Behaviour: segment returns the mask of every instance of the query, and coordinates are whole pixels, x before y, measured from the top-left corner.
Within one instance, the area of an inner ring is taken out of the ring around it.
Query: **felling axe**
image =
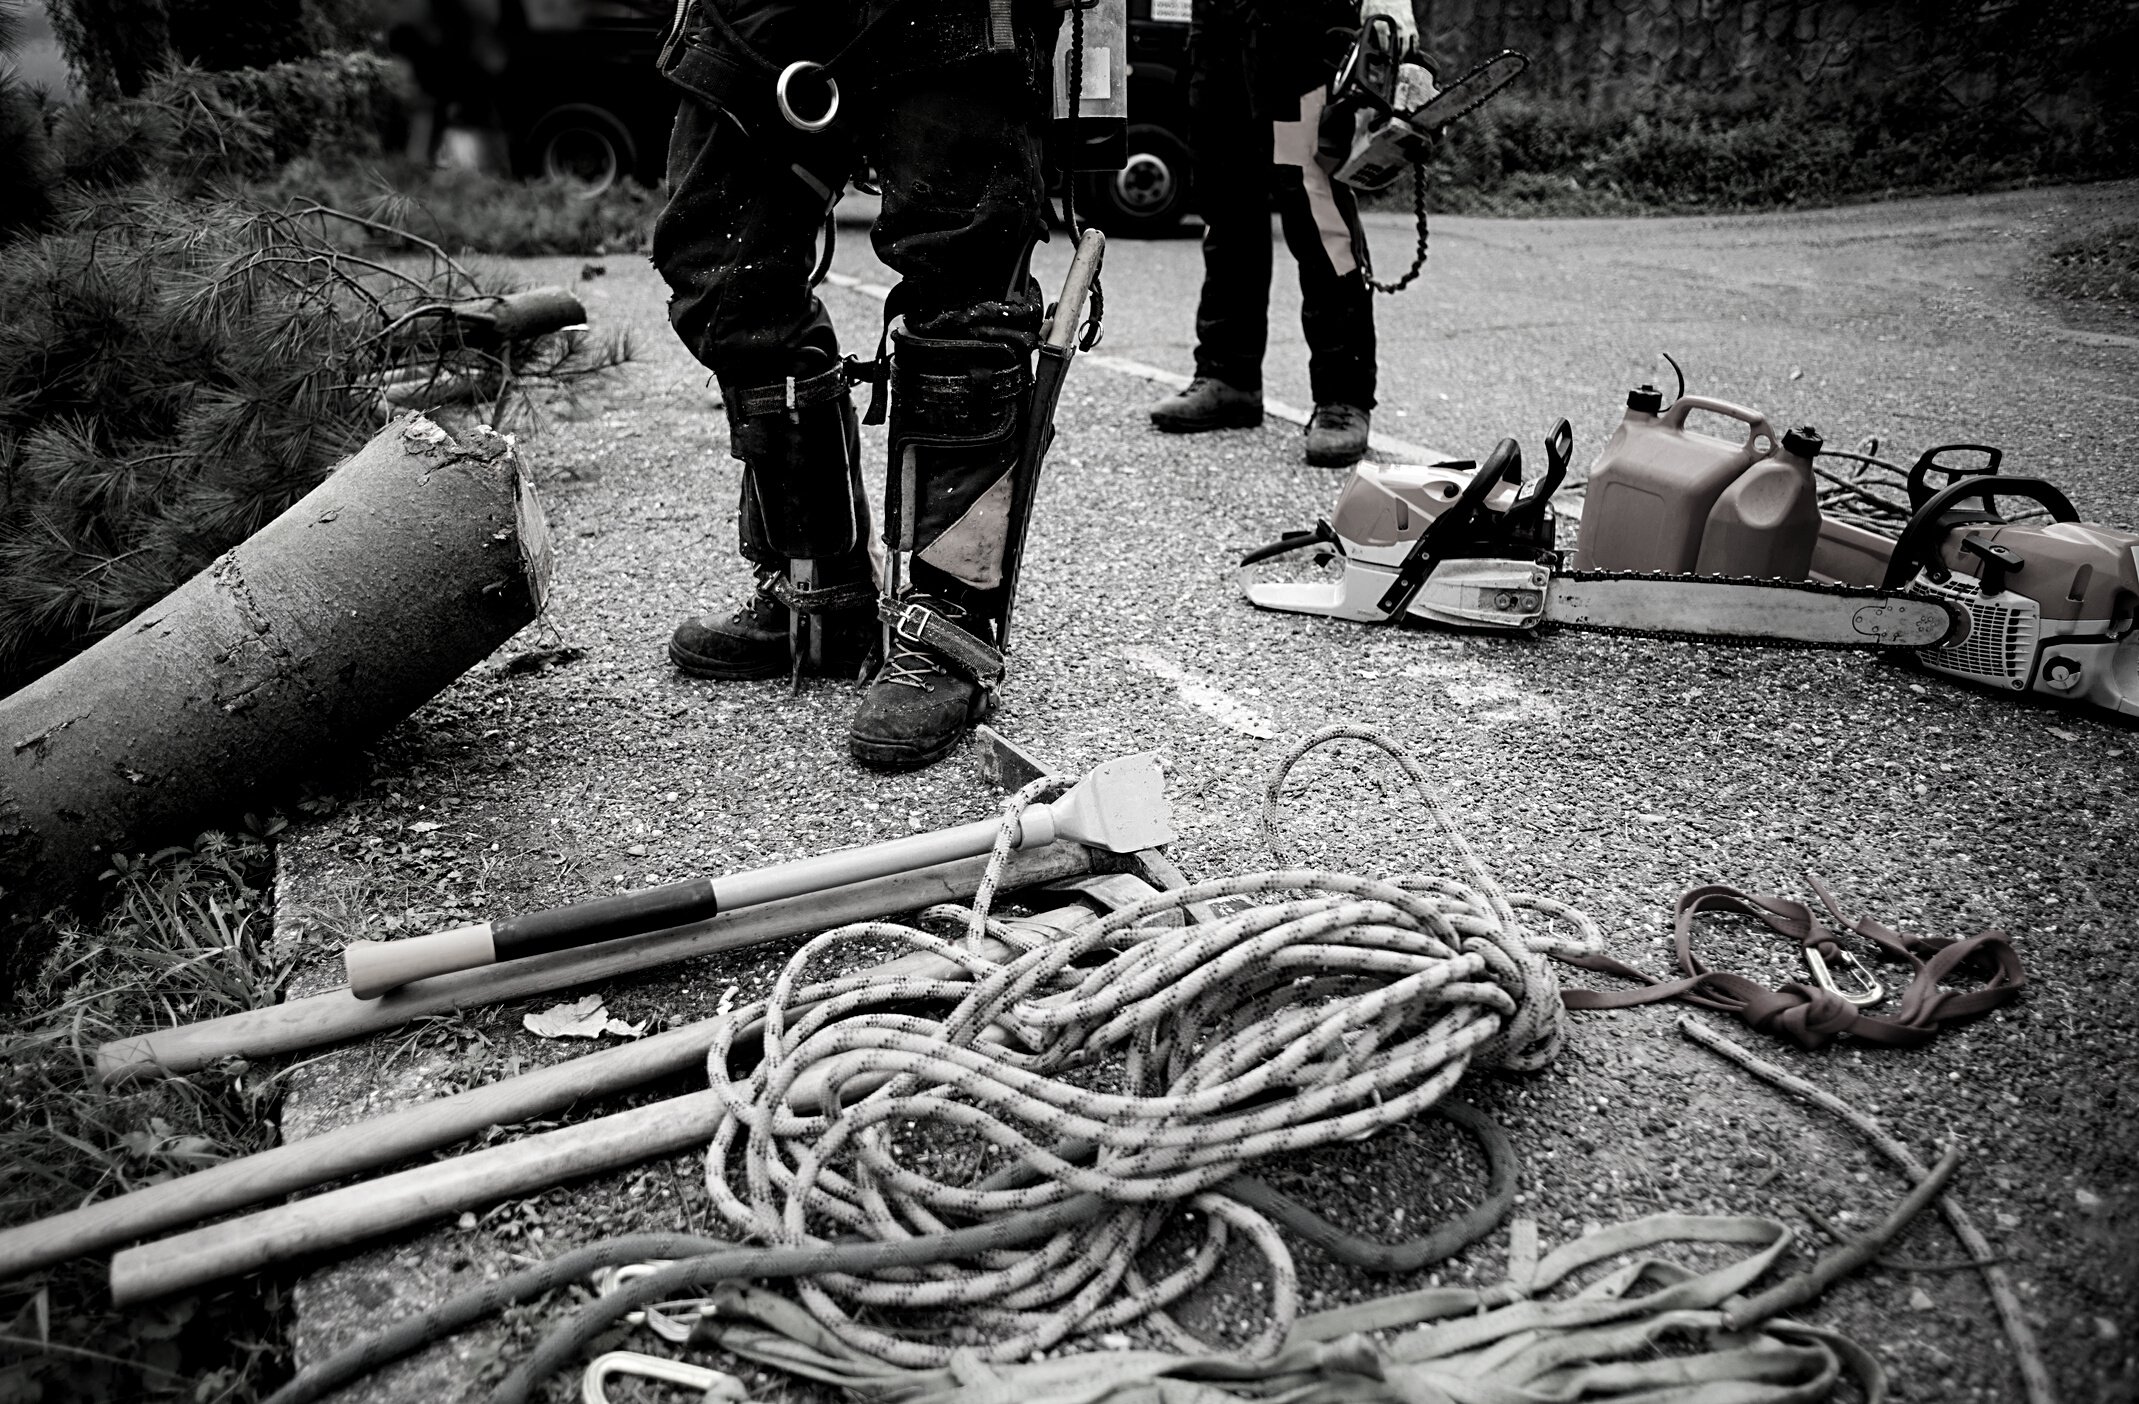
[[[344,951],[350,991],[359,998],[374,998],[413,980],[650,932],[740,909],[991,852],[1002,823],[998,818],[720,877],[690,879],[630,893],[391,942],[353,942]],[[1027,806],[1016,819],[1013,847],[1030,850],[1061,840],[1121,855],[1161,847],[1175,838],[1157,755],[1144,753],[1109,761],[1093,769],[1059,800]]]

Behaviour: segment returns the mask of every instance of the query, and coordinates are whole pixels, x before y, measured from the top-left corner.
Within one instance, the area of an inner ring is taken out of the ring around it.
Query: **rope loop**
[[[846,1346],[893,1365],[937,1369],[957,1356],[996,1362],[1023,1359],[1072,1336],[1142,1321],[1180,1350],[1207,1351],[1166,1310],[1214,1272],[1231,1236],[1267,1260],[1267,1318],[1251,1349],[1273,1353],[1298,1313],[1298,1275],[1263,1191],[1242,1174],[1257,1159],[1365,1138],[1432,1109],[1475,1065],[1534,1070],[1558,1051],[1562,1002],[1543,953],[1567,942],[1527,935],[1520,915],[1574,926],[1577,946],[1596,930],[1573,906],[1505,894],[1440,806],[1415,759],[1377,731],[1346,725],[1315,732],[1277,761],[1266,791],[1265,827],[1278,867],[1163,892],[1040,940],[988,915],[1023,810],[1049,782],[1037,781],[1007,798],[993,856],[972,907],[931,907],[923,923],[964,928],[964,941],[881,920],[827,931],[796,950],[763,1003],[729,1013],[708,1057],[709,1080],[724,1110],[707,1152],[707,1190],[727,1229],[762,1243],[805,1247],[844,1237],[901,1242],[1008,1215],[1056,1216],[1050,1235],[1024,1248],[865,1274],[824,1273],[797,1283],[802,1308]],[[1288,864],[1274,837],[1285,778],[1305,754],[1343,738],[1371,743],[1399,764],[1461,864],[1461,874],[1374,878]],[[805,980],[810,966],[864,941],[942,958],[931,978]],[[753,1030],[763,1051],[747,1078],[730,1074],[730,1052]],[[1213,921],[1191,911],[1218,897],[1252,903]]]

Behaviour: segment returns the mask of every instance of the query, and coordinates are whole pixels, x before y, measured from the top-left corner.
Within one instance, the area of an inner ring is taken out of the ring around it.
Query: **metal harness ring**
[[[777,107],[784,120],[795,129],[808,133],[820,132],[829,127],[836,118],[840,109],[840,94],[836,79],[827,76],[823,80],[830,93],[828,105],[822,116],[816,120],[805,119],[796,112],[789,99],[789,88],[792,81],[803,72],[823,72],[825,65],[807,60],[797,60],[782,70],[776,81],[774,94]]]

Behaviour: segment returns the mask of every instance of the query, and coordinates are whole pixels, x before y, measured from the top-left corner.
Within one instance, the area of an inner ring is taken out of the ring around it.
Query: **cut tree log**
[[[237,815],[246,801],[379,737],[531,621],[543,605],[550,569],[550,543],[540,501],[507,440],[480,428],[463,441],[419,415],[394,421],[292,508],[134,620],[69,662],[0,701],[0,934],[76,894],[105,865],[109,852],[192,834]]]

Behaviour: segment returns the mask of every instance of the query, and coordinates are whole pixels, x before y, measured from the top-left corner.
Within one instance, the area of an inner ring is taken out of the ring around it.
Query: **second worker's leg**
[[[1371,293],[1360,253],[1364,239],[1352,190],[1331,180],[1312,154],[1324,95],[1318,88],[1302,96],[1300,123],[1279,125],[1277,205],[1286,242],[1297,264],[1302,298],[1302,326],[1309,350],[1309,374],[1315,409],[1304,438],[1305,459],[1316,466],[1343,467],[1358,461],[1367,451],[1376,389],[1376,346]]]
[[[1206,225],[1201,243],[1204,274],[1196,316],[1195,374],[1188,388],[1153,405],[1150,418],[1158,429],[1180,433],[1260,425],[1263,413],[1261,368],[1266,348],[1272,255],[1268,198],[1271,154],[1270,122],[1254,114],[1246,0],[1206,0],[1195,7],[1190,39],[1189,135],[1196,166],[1195,203]]]

